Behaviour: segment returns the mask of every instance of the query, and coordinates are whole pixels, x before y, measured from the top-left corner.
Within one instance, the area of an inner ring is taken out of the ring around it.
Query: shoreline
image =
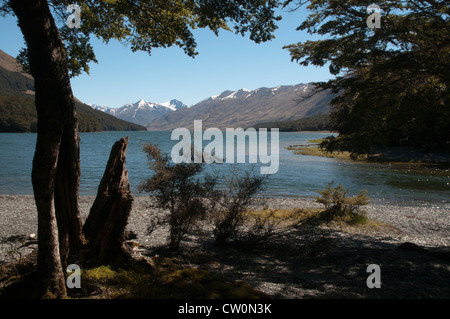
[[[420,199],[414,198],[415,199],[407,198],[400,199],[380,198],[370,197],[370,205],[377,206],[381,205],[390,206],[397,206],[401,207],[406,206],[414,206],[418,205],[422,206],[449,205],[450,208],[450,200],[440,199],[428,199],[424,198]],[[309,202],[315,202],[314,198],[319,195],[318,193],[314,195],[279,194],[264,194],[255,196],[255,198],[279,201],[285,200],[296,201],[294,200]],[[34,199],[34,195],[29,193],[20,193],[10,194],[0,193],[0,204],[2,197],[29,197]],[[149,198],[149,194],[137,193],[132,190],[132,194],[133,198],[138,199]],[[80,200],[83,198],[95,198],[98,194],[89,194],[85,193],[79,195]]]
[[[371,203],[361,209],[367,212],[367,217],[376,221],[390,225],[400,232],[395,239],[399,241],[409,241],[422,246],[441,246],[450,247],[450,203],[442,203],[438,202],[428,203],[411,202],[407,204]],[[0,195],[0,238],[16,235],[28,235],[37,233],[37,214],[33,195]],[[150,196],[135,196],[127,228],[138,234],[138,240],[149,241],[146,231],[147,226],[155,209],[149,208]],[[265,201],[255,205],[255,209],[266,206],[270,209],[313,208],[323,208],[322,205],[307,197],[264,197],[257,200]],[[96,196],[82,195],[79,199],[79,205],[83,223]]]
[[[364,155],[360,158],[352,159],[349,152],[345,151],[337,151],[329,153],[319,148],[320,143],[312,142],[315,140],[307,142],[307,144],[290,145],[287,149],[294,152],[297,155],[303,155],[325,157],[334,158],[351,161],[359,163],[387,163],[393,165],[397,165],[406,164],[411,165],[436,166],[443,169],[450,167],[450,151],[434,151],[430,152],[418,150],[411,147],[374,147],[369,155]]]

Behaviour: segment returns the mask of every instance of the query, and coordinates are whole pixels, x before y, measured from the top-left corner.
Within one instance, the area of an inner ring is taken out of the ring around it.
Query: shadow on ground
[[[284,234],[264,244],[245,246],[214,247],[214,242],[190,243],[174,256],[190,267],[196,267],[218,273],[231,279],[244,281],[274,298],[350,298],[354,299],[367,298],[381,298],[386,299],[406,298],[410,299],[425,298],[450,298],[450,252],[447,247],[423,248],[411,243],[400,244],[388,238],[376,238],[371,236],[356,234],[347,234],[332,229],[302,228]],[[366,281],[373,272],[368,272],[367,267],[373,263],[380,267],[381,288],[369,288]],[[164,248],[158,247],[158,254],[165,254]],[[149,255],[154,254],[156,250],[150,250]]]

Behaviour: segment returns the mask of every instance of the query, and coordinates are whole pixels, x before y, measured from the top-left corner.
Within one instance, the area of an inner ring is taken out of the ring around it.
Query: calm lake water
[[[358,193],[363,189],[367,189],[372,202],[380,202],[410,203],[414,201],[428,202],[432,205],[450,201],[450,170],[414,167],[406,164],[392,165],[385,163],[360,163],[336,159],[297,155],[285,148],[290,145],[305,144],[310,140],[325,137],[330,133],[280,133],[279,169],[276,174],[269,175],[264,194],[271,196],[316,196],[318,190],[325,188],[332,181],[349,189],[350,194]],[[130,136],[126,164],[133,193],[142,196],[137,190],[137,185],[152,174],[148,166],[146,154],[142,150],[142,144],[151,142],[158,145],[164,152],[169,153],[176,142],[171,140],[171,132],[152,132],[123,132],[81,133],[81,168],[80,195],[95,195],[113,144],[122,137]],[[31,177],[31,168],[36,138],[36,134],[2,133],[0,137],[0,194],[32,194]],[[258,174],[260,164],[224,164],[208,164],[205,171],[225,175],[234,167],[244,170],[255,168]],[[204,141],[203,146],[207,145],[210,141]]]

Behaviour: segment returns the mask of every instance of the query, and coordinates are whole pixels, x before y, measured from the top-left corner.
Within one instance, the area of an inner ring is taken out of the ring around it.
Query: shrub
[[[226,181],[226,186],[224,190],[216,193],[216,198],[213,202],[215,206],[211,209],[214,228],[214,236],[217,246],[223,245],[227,242],[235,240],[242,239],[247,236],[249,238],[254,238],[270,225],[260,219],[255,219],[255,223],[249,227],[245,231],[243,227],[247,219],[246,212],[248,208],[254,201],[255,195],[263,189],[264,177],[256,176],[252,175],[251,172],[246,172],[244,176],[240,176],[239,172],[235,171]]]
[[[333,183],[329,183],[326,189],[317,192],[322,196],[318,197],[315,197],[316,201],[324,205],[325,211],[321,214],[321,218],[325,219],[325,221],[343,221],[351,224],[364,223],[366,222],[365,213],[361,209],[361,207],[369,204],[369,200],[366,190],[362,190],[359,194],[353,197],[347,197],[348,189],[346,190],[341,184],[336,187],[332,187]]]
[[[17,261],[10,264],[15,271],[18,276],[20,273],[19,269],[21,268],[22,260],[22,253],[21,249],[27,246],[27,235],[13,235],[8,237],[0,238],[0,245],[6,245],[10,247],[6,249],[6,254],[11,261]]]
[[[196,176],[203,170],[203,163],[172,163],[167,155],[161,153],[160,149],[152,144],[144,145],[144,152],[148,154],[149,164],[154,173],[152,177],[143,182],[140,186],[140,190],[148,192],[156,197],[156,206],[164,209],[168,209],[169,215],[162,218],[156,218],[147,230],[151,232],[160,226],[168,224],[170,228],[169,243],[169,248],[174,250],[178,249],[181,241],[186,234],[198,225],[199,220],[205,217],[208,206],[206,200],[212,193],[216,180],[208,176],[202,181]]]
[[[168,210],[169,213],[161,217],[155,217],[148,228],[149,234],[161,226],[169,225],[170,230],[169,241],[169,248],[175,250],[179,248],[181,240],[207,217],[212,223],[214,228],[213,232],[216,243],[219,246],[232,241],[245,241],[254,243],[269,237],[275,230],[280,221],[274,220],[272,215],[260,216],[248,214],[248,209],[255,199],[255,195],[263,189],[265,177],[256,176],[251,172],[240,172],[236,169],[227,177],[223,177],[224,185],[220,190],[217,186],[218,177],[205,174],[201,177],[199,175],[204,167],[204,163],[182,163],[176,164],[172,163],[167,155],[161,153],[160,149],[152,144],[148,144],[143,147],[149,159],[149,164],[154,173],[152,177],[144,181],[140,186],[140,190],[148,192],[156,198],[156,207]]]

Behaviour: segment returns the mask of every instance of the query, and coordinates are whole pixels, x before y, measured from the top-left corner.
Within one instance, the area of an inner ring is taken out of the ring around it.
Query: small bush
[[[261,211],[249,211],[246,215],[247,223],[248,225],[242,234],[240,240],[249,244],[254,245],[272,238],[296,228],[302,223],[302,211],[298,209],[282,210],[273,210],[265,208]]]
[[[215,241],[218,246],[231,242],[239,242],[256,243],[269,237],[274,234],[280,221],[275,219],[269,214],[262,216],[248,214],[248,209],[254,202],[258,193],[263,190],[266,177],[254,175],[252,171],[243,172],[236,169],[221,179],[225,182],[221,188],[217,187],[217,181],[219,177],[206,174],[199,176],[204,167],[204,163],[172,163],[167,155],[163,154],[157,146],[148,143],[143,147],[149,159],[149,165],[155,174],[140,185],[140,190],[148,192],[156,198],[156,207],[167,210],[169,213],[161,217],[155,217],[148,227],[148,233],[152,232],[158,228],[166,225],[170,226],[169,247],[174,250],[179,248],[181,240],[204,220],[209,220],[214,226],[213,232]]]
[[[10,263],[18,275],[20,273],[19,269],[20,269],[22,262],[22,253],[21,249],[27,246],[26,242],[27,242],[27,235],[13,235],[5,238],[0,238],[0,245],[6,245],[10,247],[6,251],[8,258],[12,261],[17,261],[14,263]]]
[[[211,209],[214,228],[214,237],[217,245],[219,246],[231,241],[242,240],[246,237],[255,239],[255,236],[260,236],[262,232],[269,224],[261,219],[255,219],[253,225],[245,229],[244,224],[248,220],[246,212],[255,199],[255,195],[263,189],[264,177],[254,176],[250,172],[246,172],[244,176],[240,176],[239,172],[235,171],[226,182],[226,186],[224,190],[216,193],[216,198],[213,202],[215,206]]]
[[[368,220],[365,216],[365,212],[361,210],[361,207],[369,204],[369,200],[366,190],[362,190],[359,194],[353,197],[347,197],[348,190],[345,189],[341,184],[336,187],[333,187],[331,182],[326,189],[317,192],[322,196],[318,197],[315,197],[316,201],[324,205],[325,211],[321,214],[321,218],[328,222],[333,221],[340,221],[352,224],[359,224],[364,223]]]
[[[169,215],[159,219],[155,219],[148,229],[150,233],[160,226],[168,224],[170,228],[169,242],[169,248],[175,250],[179,248],[181,241],[187,233],[197,226],[199,221],[206,216],[208,206],[206,200],[212,193],[216,180],[208,176],[201,182],[197,175],[203,170],[203,163],[172,163],[167,155],[162,153],[158,147],[152,144],[148,144],[143,147],[149,159],[149,164],[154,173],[152,177],[143,182],[140,186],[140,191],[146,191],[155,196],[157,202],[156,207],[169,210]]]

